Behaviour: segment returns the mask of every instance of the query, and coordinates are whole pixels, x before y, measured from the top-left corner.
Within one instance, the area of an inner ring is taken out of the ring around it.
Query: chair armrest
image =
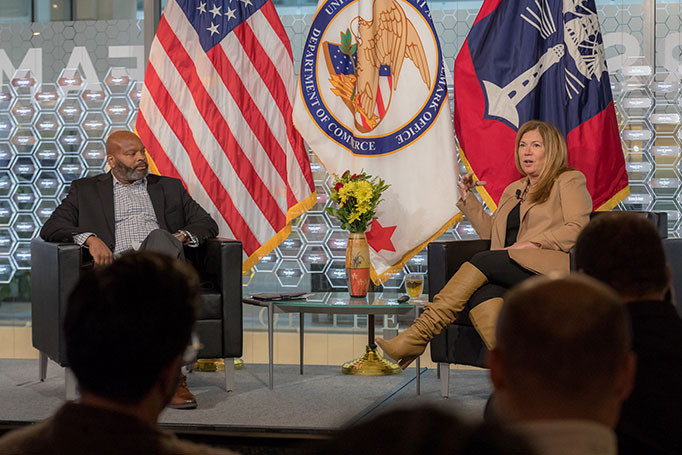
[[[435,295],[444,287],[447,282],[461,266],[465,262],[469,260],[475,254],[481,251],[489,250],[491,241],[478,239],[476,240],[441,241],[429,243],[427,253],[429,296],[429,301],[432,301]]]
[[[243,253],[241,241],[218,238],[205,240],[205,253],[200,271],[201,279],[210,281],[213,285],[222,295],[224,357],[241,357],[243,349],[242,289],[242,261]]]
[[[47,242],[39,238],[31,240],[31,288],[32,332],[33,346],[61,365],[67,366],[65,344],[63,339],[62,326],[68,298],[76,284],[80,275],[83,254],[82,249],[79,245],[68,243]]]

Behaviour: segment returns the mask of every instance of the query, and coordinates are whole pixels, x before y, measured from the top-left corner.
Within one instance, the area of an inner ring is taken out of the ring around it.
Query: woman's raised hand
[[[466,175],[462,176],[458,184],[460,196],[460,200],[465,200],[468,196],[472,187],[477,186],[483,186],[487,183],[484,181],[475,181],[473,177],[473,173],[467,173]]]

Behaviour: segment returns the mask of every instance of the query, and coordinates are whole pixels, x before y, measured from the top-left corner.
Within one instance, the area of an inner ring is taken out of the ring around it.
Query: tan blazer
[[[563,173],[558,177],[550,193],[549,199],[542,204],[526,202],[522,203],[520,211],[520,226],[516,242],[528,241],[541,245],[539,249],[532,248],[508,250],[511,258],[525,268],[540,274],[547,274],[551,272],[568,272],[570,268],[568,251],[574,245],[581,230],[588,222],[592,207],[592,199],[586,188],[586,179],[580,171],[571,170]],[[527,176],[510,184],[503,192],[497,209],[492,216],[486,213],[477,198],[470,193],[465,201],[460,200],[457,205],[472,224],[476,231],[482,239],[491,239],[491,250],[504,248],[507,218],[509,213],[517,203],[517,190],[524,191],[527,183]]]

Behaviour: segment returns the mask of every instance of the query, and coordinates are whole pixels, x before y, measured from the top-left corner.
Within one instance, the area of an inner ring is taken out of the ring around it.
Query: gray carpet
[[[387,377],[363,377],[342,375],[339,367],[317,366],[306,366],[304,376],[298,375],[298,366],[280,365],[275,366],[275,390],[267,389],[267,365],[247,365],[245,369],[236,371],[236,389],[228,394],[223,388],[223,373],[192,373],[187,380],[200,405],[196,410],[166,410],[161,417],[162,424],[173,426],[187,426],[210,429],[256,429],[265,431],[325,432],[376,414],[392,407],[426,402],[454,408],[466,416],[479,418],[490,390],[486,371],[450,371],[450,400],[442,400],[439,395],[440,387],[434,370],[425,370],[422,381],[422,395],[417,397],[415,393],[414,371]],[[50,361],[46,382],[37,381],[38,360],[22,360],[0,359],[0,422],[30,422],[44,419],[62,404],[64,393],[64,370]]]
[[[492,386],[489,381],[488,371],[483,369],[469,370],[450,370],[449,377],[449,398],[445,399],[440,396],[440,381],[437,377],[436,369],[430,369],[423,372],[421,376],[421,394],[417,395],[414,381],[404,388],[398,391],[388,400],[378,405],[372,412],[370,416],[383,412],[394,407],[431,405],[451,411],[468,420],[481,420],[486,402],[492,390]],[[405,373],[414,378],[414,371]]]

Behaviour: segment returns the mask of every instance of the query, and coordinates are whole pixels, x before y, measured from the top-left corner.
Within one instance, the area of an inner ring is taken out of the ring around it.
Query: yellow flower
[[[357,205],[357,209],[358,213],[363,214],[364,214],[371,210],[371,205],[369,201],[365,201],[359,201]]]
[[[352,189],[352,185],[348,184],[346,184],[338,191],[339,199],[342,206],[347,202],[348,197],[351,197],[353,192]]]
[[[373,190],[371,184],[367,181],[361,181],[356,183],[356,197],[359,202],[368,202],[371,198],[373,194]]]
[[[358,212],[354,211],[352,211],[348,219],[348,223],[350,224],[359,219],[361,215]]]

